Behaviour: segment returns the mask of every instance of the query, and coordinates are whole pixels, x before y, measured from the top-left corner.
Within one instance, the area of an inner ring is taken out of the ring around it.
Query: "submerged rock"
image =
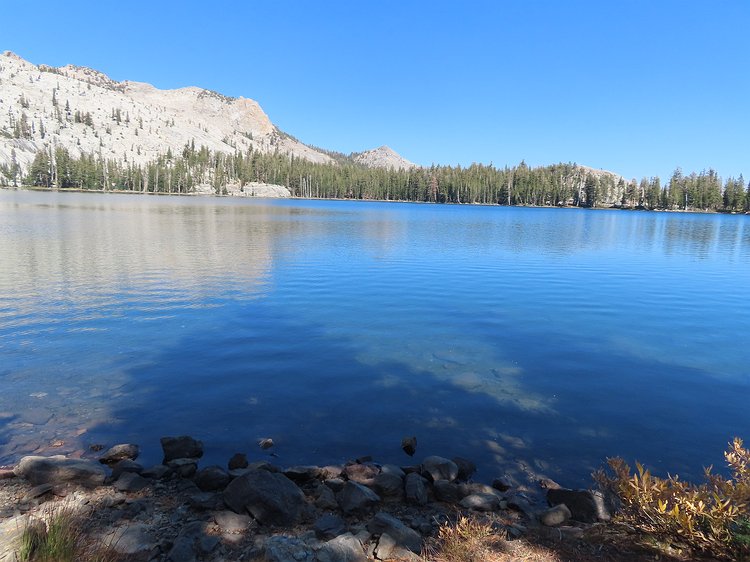
[[[412,456],[415,454],[417,445],[417,440],[415,436],[407,436],[402,439],[401,446],[402,449],[407,455]]]
[[[203,443],[188,436],[180,436],[178,437],[162,437],[160,441],[164,454],[163,464],[167,464],[170,460],[181,459],[187,458],[192,459],[197,459],[203,457]]]

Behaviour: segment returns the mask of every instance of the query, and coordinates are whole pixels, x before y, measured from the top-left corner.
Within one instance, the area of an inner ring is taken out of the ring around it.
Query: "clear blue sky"
[[[0,0],[0,50],[8,49],[33,62],[58,66],[70,63],[96,68],[116,79],[146,81],[164,89],[195,85],[257,100],[278,126],[308,143],[348,153],[386,144],[419,164],[489,162],[500,166],[525,160],[532,165],[572,161],[637,177],[655,175],[668,177],[677,165],[687,172],[713,167],[724,177],[750,173],[750,45],[750,1],[603,0],[519,0],[512,2],[371,1],[191,1],[63,2]]]

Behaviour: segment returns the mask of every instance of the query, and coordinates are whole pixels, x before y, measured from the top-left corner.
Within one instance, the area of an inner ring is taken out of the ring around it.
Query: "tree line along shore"
[[[658,210],[677,210],[743,213],[750,212],[750,184],[746,184],[742,175],[722,180],[713,169],[685,174],[678,168],[664,184],[659,177],[628,180],[614,174],[569,163],[532,167],[523,162],[515,166],[499,168],[492,165],[448,166],[402,169],[369,168],[333,152],[335,163],[315,163],[279,152],[267,153],[251,149],[229,153],[212,151],[193,142],[185,145],[180,155],[169,150],[145,165],[91,154],[76,157],[63,147],[40,150],[26,171],[11,157],[11,165],[0,165],[0,185],[89,190],[173,194],[214,193],[218,195],[243,192],[245,186],[254,182],[284,186],[292,197],[316,198],[536,206],[616,207]]]

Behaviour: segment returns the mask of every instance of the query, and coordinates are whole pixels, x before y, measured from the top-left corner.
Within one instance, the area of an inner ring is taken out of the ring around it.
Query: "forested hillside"
[[[249,148],[244,152],[215,152],[191,142],[186,144],[179,155],[170,150],[147,164],[106,160],[91,154],[75,158],[64,148],[38,151],[26,175],[22,175],[18,166],[0,166],[0,180],[9,185],[164,193],[183,193],[206,192],[206,187],[218,194],[225,194],[229,185],[241,188],[252,181],[286,186],[294,197],[335,198],[542,206],[621,206],[629,208],[750,211],[750,185],[746,185],[742,176],[722,181],[713,170],[685,175],[678,169],[665,184],[656,177],[629,182],[612,174],[570,164],[530,167],[523,162],[514,167],[498,168],[477,163],[468,167],[452,166],[402,169],[370,168],[345,159],[323,164],[280,153],[266,153]]]

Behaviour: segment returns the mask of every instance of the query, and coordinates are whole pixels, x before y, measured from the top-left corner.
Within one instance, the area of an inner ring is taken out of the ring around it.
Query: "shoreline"
[[[748,216],[750,212],[741,212],[717,210],[683,209],[651,209],[644,207],[627,207],[614,205],[608,206],[583,207],[572,205],[504,205],[496,203],[464,203],[400,200],[388,199],[325,198],[298,197],[298,196],[280,197],[206,193],[148,192],[125,190],[101,190],[77,188],[59,188],[32,186],[0,186],[0,190],[14,191],[73,193],[85,193],[158,196],[177,197],[189,197],[230,199],[267,200],[333,201],[350,202],[397,203],[406,204],[452,206],[463,207],[478,207],[536,209],[577,209],[591,211],[628,211],[635,212],[715,215]]]
[[[547,493],[546,503],[529,488],[497,477],[491,484],[473,481],[475,467],[469,459],[428,456],[402,466],[381,464],[367,456],[339,465],[277,467],[266,461],[252,462],[238,452],[223,466],[200,466],[204,444],[188,436],[162,437],[163,463],[147,468],[137,462],[140,449],[136,444],[118,444],[101,453],[97,460],[31,456],[22,458],[12,470],[0,470],[0,562],[10,562],[21,531],[35,522],[67,510],[90,543],[109,550],[113,560],[143,561],[232,560],[298,561],[316,562],[394,560],[425,562],[446,526],[458,524],[462,518],[486,525],[498,539],[515,549],[544,548],[549,540],[564,552],[576,551],[612,519],[602,495],[588,490],[566,490],[547,478],[538,483],[538,491]],[[405,438],[404,453],[415,453]]]

